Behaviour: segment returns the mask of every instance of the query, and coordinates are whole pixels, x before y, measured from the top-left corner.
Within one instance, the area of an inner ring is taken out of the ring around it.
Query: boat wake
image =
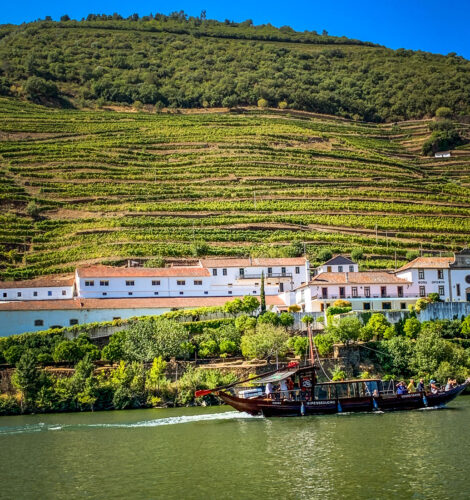
[[[235,411],[201,415],[178,416],[128,423],[107,423],[85,424],[67,424],[61,425],[56,423],[54,424],[41,423],[18,426],[0,427],[0,435],[6,435],[50,431],[73,430],[89,428],[115,428],[115,429],[156,427],[160,426],[173,425],[197,422],[221,420],[259,419],[263,416],[252,416],[246,413]]]

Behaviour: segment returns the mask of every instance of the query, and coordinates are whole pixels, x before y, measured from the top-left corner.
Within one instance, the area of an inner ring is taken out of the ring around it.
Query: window
[[[286,268],[284,267],[282,267],[281,270],[282,275],[285,275],[286,273]]]
[[[152,280],[152,286],[160,286],[161,283],[160,280]]]
[[[132,296],[133,294],[133,292],[128,292],[128,296]]]
[[[17,292],[17,296],[20,297],[22,296],[22,292]]]
[[[240,276],[244,276],[244,268],[240,268],[239,270],[239,274]]]
[[[134,286],[135,284],[136,283],[132,280],[126,280],[126,286]]]
[[[101,280],[100,282],[100,286],[109,286],[109,281],[107,280]]]
[[[253,294],[257,295],[255,294],[257,293],[256,290],[255,291],[254,289]]]
[[[343,272],[343,266],[339,265],[341,266],[338,266],[338,272]]]
[[[204,291],[204,294],[207,295],[208,295],[208,291]],[[230,291],[229,293],[231,293]]]
[[[179,294],[182,295],[185,293],[182,291],[180,291]]]
[[[284,292],[284,283],[279,283],[279,290],[280,292]]]
[[[403,286],[398,286],[397,289],[397,295],[398,297],[402,297],[404,296],[403,293]]]
[[[268,267],[267,274],[268,272],[268,276],[273,274],[272,267]]]
[[[424,280],[425,276],[424,269],[419,269],[418,272],[418,279],[423,280]]]
[[[368,298],[371,296],[370,287],[364,287],[364,296]]]
[[[425,286],[420,286],[419,289],[419,296],[421,297],[425,297],[426,295],[426,291]]]
[[[34,291],[33,294],[34,297],[37,297],[38,296],[38,292],[36,291]]]
[[[212,271],[213,276],[217,276],[217,269],[214,268]]]
[[[444,286],[439,286],[438,288],[438,292],[440,296],[444,296],[445,292],[444,290]]]
[[[232,291],[228,291],[228,294],[231,295],[232,293]],[[206,293],[207,293],[207,292],[206,291]]]
[[[354,265],[349,265],[349,272],[354,272]]]
[[[34,326],[42,326],[44,325],[44,321],[41,319],[36,319],[34,322]]]
[[[70,326],[77,325],[79,323],[78,319],[71,319],[69,320],[69,324]]]
[[[122,318],[120,317],[113,317],[113,321],[119,320]]]
[[[357,298],[358,296],[358,291],[357,287],[352,287],[352,296],[353,298]]]
[[[300,274],[300,267],[295,267],[295,274]]]
[[[386,297],[387,295],[387,290],[386,286],[381,286],[381,297]]]
[[[443,280],[444,278],[444,271],[441,269],[440,268],[437,272],[437,276],[439,280]]]
[[[52,291],[48,291],[47,294],[50,298],[52,295]]]
[[[400,309],[405,309],[406,311],[407,307],[405,302],[401,302],[400,305]]]
[[[177,280],[177,285],[180,286],[185,286],[185,280]]]
[[[94,281],[85,281],[85,286],[88,287],[93,287],[94,285]]]
[[[223,276],[227,276],[227,269],[225,268],[222,269]]]
[[[323,299],[327,299],[328,297],[328,289],[327,287],[323,287],[322,290],[322,297]]]
[[[66,290],[62,290],[62,296],[65,296],[66,294]]]
[[[457,284],[456,287],[456,292],[457,296],[460,296],[461,295],[460,284]],[[3,295],[6,296],[6,294]]]
[[[154,294],[156,297],[159,293],[160,292],[154,292]]]
[[[107,292],[102,292],[102,296],[107,296]]]
[[[363,310],[370,310],[371,308],[371,304],[369,302],[365,302],[364,304],[363,302]]]
[[[391,302],[383,302],[382,305],[382,309],[385,310],[391,310]]]
[[[7,298],[7,293],[5,292],[3,292],[3,298]],[[36,292],[35,292],[36,294],[38,293]]]
[[[198,286],[202,286],[203,283],[202,280],[194,280],[194,285]]]

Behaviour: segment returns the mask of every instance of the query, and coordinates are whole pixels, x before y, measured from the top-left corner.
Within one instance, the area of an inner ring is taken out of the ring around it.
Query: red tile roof
[[[77,271],[80,278],[95,278],[132,277],[207,277],[211,275],[208,270],[202,267],[182,267],[160,268],[128,267],[129,268],[98,265],[93,266],[78,268]]]
[[[203,267],[210,268],[247,267],[295,266],[304,266],[306,262],[305,257],[298,257],[294,258],[242,258],[238,259],[230,258],[225,258],[201,259],[201,263]]]
[[[54,275],[52,276],[46,276],[33,279],[29,280],[17,281],[0,281],[0,289],[30,288],[34,288],[67,287],[73,286],[75,277],[72,275]]]
[[[0,311],[57,310],[116,309],[137,309],[141,308],[145,309],[166,308],[193,308],[224,305],[227,302],[239,297],[217,296],[219,297],[192,297],[130,298],[114,299],[110,298],[86,299],[82,298],[59,300],[18,301],[4,302],[0,302]],[[276,305],[286,305],[279,296],[266,296],[266,304],[271,306]]]
[[[417,268],[428,269],[434,269],[449,268],[449,264],[454,263],[454,257],[419,257],[406,264],[395,272],[401,272],[407,269]]]
[[[371,271],[369,272],[351,272],[347,273],[343,272],[339,273],[321,273],[313,278],[310,282],[310,284],[319,286],[329,284],[336,284],[340,285],[349,284],[411,284],[410,281],[397,277],[393,274],[381,271]]]

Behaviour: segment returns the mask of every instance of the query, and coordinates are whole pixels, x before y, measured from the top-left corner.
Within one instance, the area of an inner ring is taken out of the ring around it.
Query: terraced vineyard
[[[313,261],[322,248],[345,252],[361,246],[367,256],[362,267],[392,267],[403,262],[407,251],[446,252],[464,247],[470,240],[470,149],[464,147],[449,159],[419,158],[416,145],[427,133],[426,121],[380,125],[360,123],[338,118],[291,111],[243,109],[238,111],[200,112],[181,114],[54,110],[6,98],[0,101],[0,274],[3,279],[27,277],[73,269],[77,264],[137,257],[185,257],[199,254],[224,255],[292,255],[306,250]]]

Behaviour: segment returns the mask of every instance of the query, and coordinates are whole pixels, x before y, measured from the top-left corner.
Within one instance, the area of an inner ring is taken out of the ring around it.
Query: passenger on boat
[[[422,379],[420,379],[417,388],[417,392],[425,392],[425,387],[424,380]]]
[[[291,377],[290,376],[287,380],[287,386],[289,393],[289,399],[291,399],[292,401],[294,394],[294,383]]]
[[[450,378],[449,377],[447,383],[445,387],[445,391],[448,391],[452,389],[453,387],[453,380]]]
[[[289,396],[287,384],[285,379],[282,379],[280,383],[281,398],[286,399],[288,399]]]
[[[269,381],[266,385],[265,389],[265,393],[267,397],[267,398],[272,399],[273,391],[273,384],[270,382]]]
[[[433,394],[437,394],[439,390],[436,384],[436,381],[432,380],[430,382],[431,393]]]
[[[404,381],[401,381],[397,386],[397,392],[396,390],[397,395],[401,395],[409,393],[408,392],[405,384]]]
[[[410,379],[410,381],[407,387],[408,394],[409,393],[411,393],[416,392],[416,388],[415,386],[414,379]]]

